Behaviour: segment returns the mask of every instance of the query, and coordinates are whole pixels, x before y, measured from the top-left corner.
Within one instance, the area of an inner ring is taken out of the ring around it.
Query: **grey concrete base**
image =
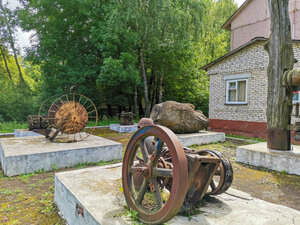
[[[35,136],[42,136],[41,134],[31,131],[30,131],[27,129],[15,129],[14,132],[14,136],[16,137],[20,137]]]
[[[125,217],[124,208],[125,202],[123,194],[121,191],[121,167],[111,166],[97,167],[78,170],[59,173],[55,174],[55,201],[61,213],[69,225],[111,225],[134,224],[129,218]],[[210,224],[219,225],[260,225],[264,224],[275,225],[300,224],[300,212],[288,207],[269,203],[259,199],[252,198],[249,194],[230,188],[225,194],[215,197],[213,201],[209,202],[204,206],[198,209],[202,212],[197,215],[192,216],[191,221],[187,217],[177,216],[167,223],[170,225],[186,225],[201,224],[206,225]]]
[[[89,137],[80,142],[70,143],[54,143],[42,136],[11,138],[0,138],[0,157],[1,165],[5,175],[11,176],[28,173],[43,169],[49,171],[53,170],[53,167],[62,168],[73,166],[79,163],[95,162],[104,161],[108,161],[122,158],[122,145],[116,142],[92,135],[89,136]]]
[[[126,125],[114,124],[110,124],[110,129],[116,131],[120,133],[130,133],[134,132],[138,130],[137,124],[131,125]]]
[[[219,132],[200,131],[198,133],[180,134],[176,134],[180,141],[183,146],[186,147],[197,144],[198,145],[202,144],[206,144],[220,142],[224,142],[225,140],[225,133]]]
[[[242,146],[237,147],[236,154],[236,161],[239,162],[255,166],[263,167],[281,172],[281,171],[285,171],[290,174],[295,174],[300,175],[300,146],[293,146],[293,151],[281,151],[269,150],[265,141],[260,143]]]

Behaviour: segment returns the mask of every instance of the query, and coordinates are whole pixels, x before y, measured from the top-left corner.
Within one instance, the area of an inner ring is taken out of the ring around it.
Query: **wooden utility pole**
[[[276,150],[291,150],[290,139],[290,133],[289,129],[290,119],[290,115],[292,111],[292,91],[282,86],[282,77],[285,71],[293,69],[294,61],[294,57],[292,45],[290,19],[289,20],[288,6],[289,0],[269,0],[269,7],[271,19],[271,34],[268,41],[265,46],[265,48],[268,52],[269,56],[269,63],[267,75],[268,75],[268,87],[267,110],[267,142],[268,148]]]

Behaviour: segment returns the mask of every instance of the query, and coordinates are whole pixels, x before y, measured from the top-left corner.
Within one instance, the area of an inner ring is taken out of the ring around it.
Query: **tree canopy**
[[[38,85],[43,99],[55,94],[65,94],[72,85],[77,84],[79,93],[86,95],[94,101],[99,108],[108,107],[108,113],[113,114],[112,109],[117,108],[121,110],[132,110],[142,116],[148,116],[153,105],[162,101],[169,100],[191,103],[207,114],[208,110],[208,76],[198,69],[203,65],[224,54],[229,50],[229,34],[220,27],[237,7],[232,0],[153,0],[97,0],[22,0],[23,6],[17,12],[17,23],[26,31],[36,31],[32,38],[33,44],[27,50],[26,61],[30,62],[31,69],[34,64],[40,68],[40,81]]]

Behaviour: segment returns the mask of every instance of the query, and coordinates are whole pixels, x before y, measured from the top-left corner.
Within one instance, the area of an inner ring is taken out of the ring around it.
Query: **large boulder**
[[[162,103],[161,103],[154,106],[151,112],[150,117],[156,124],[162,125],[167,127],[176,133],[193,133],[206,128],[209,124],[208,118],[200,111],[195,109],[194,105],[187,103],[180,103],[173,101],[167,101]]]

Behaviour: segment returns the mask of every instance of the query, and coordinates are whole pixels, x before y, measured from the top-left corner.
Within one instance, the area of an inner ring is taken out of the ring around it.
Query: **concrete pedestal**
[[[138,130],[137,124],[131,125],[126,125],[114,124],[110,124],[110,129],[116,131],[120,133],[130,133],[134,132]]]
[[[63,172],[55,174],[55,201],[61,213],[69,225],[104,225],[109,224],[113,225],[134,224],[134,222],[125,217],[126,213],[124,208],[125,204],[124,196],[122,191],[121,170],[120,166],[114,165],[108,166],[89,168],[79,170]],[[199,224],[230,225],[253,225],[270,224],[274,225],[293,224],[300,224],[300,212],[291,208],[266,202],[259,199],[252,198],[249,194],[230,188],[227,192],[214,198],[213,201],[209,202],[204,206],[199,208],[201,214],[193,215],[191,219],[187,217],[177,216],[167,223],[170,225],[194,225]]]
[[[51,142],[43,136],[11,138],[0,138],[0,157],[1,165],[5,175],[10,176],[28,173],[43,169],[49,171],[53,170],[53,167],[62,168],[73,166],[79,163],[95,162],[104,161],[108,161],[122,158],[122,145],[116,142],[92,135],[89,136],[89,137],[80,142],[70,143],[55,143]]]
[[[31,131],[30,131],[27,129],[15,129],[14,132],[14,136],[16,137],[20,137],[35,136],[42,136],[41,134]]]
[[[197,145],[204,144],[215,143],[220,142],[224,142],[225,140],[225,133],[219,132],[200,131],[198,133],[180,134],[176,134],[180,141],[183,146],[186,147],[197,144]]]
[[[295,174],[300,175],[300,146],[292,146],[293,150],[291,151],[284,151],[268,150],[266,141],[261,143],[253,144],[242,146],[237,147],[236,154],[236,161],[239,162],[255,166],[263,167],[281,172],[281,171],[285,171],[290,174]]]

